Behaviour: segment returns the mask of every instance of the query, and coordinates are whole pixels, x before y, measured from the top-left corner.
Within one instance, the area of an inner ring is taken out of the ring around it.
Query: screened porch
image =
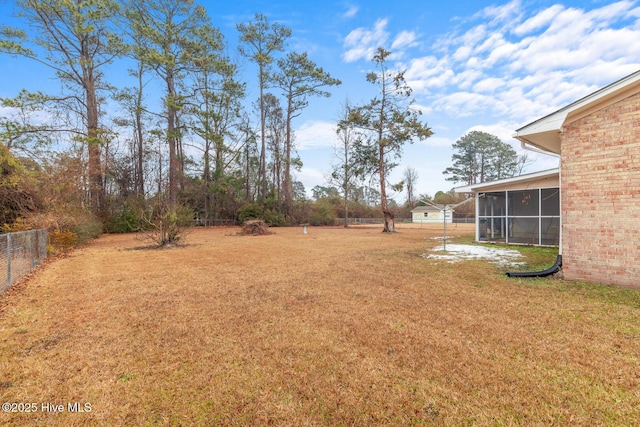
[[[555,246],[559,245],[560,229],[560,199],[558,186],[550,188],[539,188],[520,190],[513,190],[486,192],[477,193],[477,241],[496,242],[535,245]]]

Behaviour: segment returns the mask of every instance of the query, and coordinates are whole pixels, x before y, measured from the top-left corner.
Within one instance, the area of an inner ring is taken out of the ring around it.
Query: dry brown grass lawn
[[[300,228],[278,228],[272,236],[237,236],[238,229],[200,229],[189,235],[187,246],[164,250],[145,249],[130,235],[105,235],[68,257],[48,263],[26,282],[0,296],[0,392],[3,402],[36,403],[37,413],[0,413],[0,425],[90,425],[354,425],[640,425],[640,307],[567,291],[555,281],[507,279],[496,266],[478,260],[454,264],[419,257],[438,242],[429,238],[441,234],[440,226],[415,228],[403,227],[394,235],[380,233],[380,228],[311,228],[306,236]],[[89,402],[91,412],[70,413],[67,404]],[[48,403],[64,405],[64,413],[42,412]],[[470,227],[451,227],[450,234],[471,233]]]

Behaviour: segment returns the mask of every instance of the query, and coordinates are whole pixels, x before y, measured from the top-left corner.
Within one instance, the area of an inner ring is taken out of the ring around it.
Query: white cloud
[[[528,19],[524,22],[516,27],[513,32],[517,35],[520,36],[524,35],[539,29],[550,24],[553,20],[564,7],[560,5],[555,5]]]
[[[311,197],[311,189],[317,185],[325,186],[327,182],[326,176],[320,171],[312,167],[303,166],[301,170],[295,173],[294,180],[301,182],[305,185],[305,191],[308,197]]]
[[[43,105],[41,110],[29,111],[28,108],[24,110],[14,107],[10,107],[0,106],[0,117],[18,122],[27,122],[35,126],[48,125],[56,120],[53,116],[52,113],[46,110]]]
[[[453,141],[449,138],[441,136],[434,134],[434,135],[424,140],[418,142],[418,144],[425,145],[431,147],[451,147]]]
[[[628,13],[637,13],[637,9],[634,10],[636,1],[632,1],[624,0],[604,6],[601,8],[591,11],[586,15],[592,16],[596,19],[607,25],[616,22],[620,17],[625,15]]]
[[[335,123],[324,121],[308,121],[295,130],[295,139],[297,150],[303,150],[324,147],[331,147],[335,145],[337,141],[336,131],[336,127]]]
[[[474,54],[478,55],[485,54],[489,54],[485,58],[485,60],[482,66],[486,67],[494,64],[488,63],[495,50],[504,46],[506,43],[504,36],[498,32],[490,34],[480,44],[476,46],[474,50]]]
[[[512,59],[513,54],[517,52],[518,48],[516,44],[509,43],[501,38],[496,41],[495,45],[491,47],[489,55],[484,63],[485,67],[488,66],[493,66],[503,60],[503,61],[507,63]]]
[[[406,31],[401,31],[395,38],[391,46],[391,50],[393,51],[404,48],[414,46],[416,45],[417,36],[414,32]]]
[[[472,92],[466,92],[462,91],[441,95],[434,101],[433,107],[438,110],[442,111],[453,117],[467,117],[475,114],[479,114],[488,109],[497,109],[496,105],[499,101],[494,97]]]
[[[444,34],[434,45],[444,50],[444,53],[448,55],[451,48],[458,49],[456,56],[456,61],[463,61],[471,56],[474,51],[474,46],[486,39],[489,32],[485,24],[480,24],[467,30],[461,35],[454,33]]]
[[[427,116],[432,113],[433,110],[432,107],[424,105],[417,103],[416,103],[412,105],[412,109],[419,111],[420,115]]]
[[[418,92],[427,92],[430,88],[439,87],[443,87],[451,84],[451,80],[454,76],[453,72],[450,68],[446,60],[439,59],[433,56],[419,58],[413,59],[406,68],[405,78],[412,89]]]
[[[598,88],[613,82],[623,76],[628,75],[640,69],[640,65],[636,62],[630,62],[628,58],[624,57],[620,57],[612,61],[607,62],[598,60],[575,73],[570,73],[574,83],[581,83],[584,88],[590,88],[594,90]],[[640,54],[636,57],[640,58]],[[583,91],[583,95],[587,93]]]
[[[362,59],[368,60],[372,58],[376,49],[385,45],[390,35],[386,30],[388,19],[378,19],[375,24],[373,29],[369,29],[362,27],[357,28],[349,33],[346,37],[343,46],[348,49],[343,53],[343,58],[345,62],[353,62]]]
[[[512,136],[514,133],[514,129],[518,128],[518,124],[513,122],[506,122],[502,121],[497,123],[486,125],[475,125],[468,129],[465,133],[466,134],[472,131],[479,131],[488,133],[497,136],[501,140],[506,143],[510,143],[514,148],[520,144]]]
[[[492,93],[501,88],[504,87],[504,81],[500,78],[486,78],[476,83],[473,88],[474,92],[479,92]]]
[[[453,60],[459,62],[461,62],[467,59],[469,59],[473,51],[472,50],[470,46],[464,45],[459,47],[458,48],[453,55]]]
[[[478,15],[479,16],[491,19],[491,23],[500,23],[512,21],[517,19],[522,14],[521,10],[522,8],[520,0],[515,0],[506,4],[498,6],[490,6],[483,9]]]
[[[432,49],[438,56],[415,57],[410,63],[406,76],[415,93],[426,95],[427,99],[418,101],[454,117],[469,117],[475,115],[498,114],[505,119],[513,118],[519,120],[537,118],[573,101],[640,68],[640,10],[630,1],[621,1],[588,11],[556,5],[530,13],[516,0],[502,6],[486,8],[453,32],[440,37]]]
[[[593,64],[599,61],[610,61],[622,58],[628,58],[624,62],[638,64],[638,59],[634,63],[633,58],[640,58],[640,31],[637,26],[638,18],[632,2],[623,1],[586,12],[580,9],[567,9],[555,6],[543,11],[523,24],[515,33],[519,34],[526,30],[533,31],[534,26],[540,34],[520,41],[513,57],[521,72],[529,73],[582,69],[588,71]],[[635,21],[635,27],[626,25],[628,19]],[[617,73],[616,78],[622,77]]]
[[[473,64],[469,64],[463,71],[456,73],[454,83],[462,90],[470,90],[471,88],[476,82],[485,78],[485,76],[482,71],[477,69]]]
[[[354,5],[351,5],[347,10],[347,11],[342,14],[341,17],[344,19],[350,19],[356,16],[359,10],[359,7]]]
[[[389,58],[390,61],[397,61],[404,57],[407,49],[419,46],[418,39],[418,34],[412,31],[404,30],[399,32],[393,39],[390,47],[388,45],[391,34],[387,31],[388,19],[380,19],[377,20],[372,29],[361,27],[352,30],[345,38],[343,44],[345,51],[342,56],[345,62],[354,62],[361,59],[370,60],[373,56],[377,48],[381,47],[390,49],[392,54]]]

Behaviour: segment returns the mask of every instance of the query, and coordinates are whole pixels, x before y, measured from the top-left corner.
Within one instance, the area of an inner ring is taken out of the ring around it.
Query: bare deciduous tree
[[[416,206],[415,186],[417,182],[418,178],[418,173],[414,168],[410,167],[406,167],[403,174],[404,180],[404,185],[407,197],[406,202],[408,209],[412,209]]]

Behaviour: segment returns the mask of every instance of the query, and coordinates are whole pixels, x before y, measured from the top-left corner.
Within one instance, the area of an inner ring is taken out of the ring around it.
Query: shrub
[[[237,213],[239,221],[244,222],[249,220],[261,218],[263,214],[263,208],[259,204],[255,203],[246,203],[238,209]]]
[[[286,224],[286,220],[284,214],[280,213],[274,209],[267,209],[257,203],[248,203],[238,208],[238,219],[242,222],[259,219],[263,220],[269,226],[282,226]]]
[[[87,216],[79,221],[77,223],[72,229],[72,230],[77,236],[78,243],[85,243],[92,239],[97,237],[102,234],[103,230],[103,224],[91,216]]]
[[[309,223],[314,226],[325,225],[333,225],[336,219],[335,208],[330,204],[321,200],[316,202],[311,211],[309,217]]]
[[[286,222],[284,214],[279,213],[274,210],[266,210],[264,213],[263,218],[265,222],[268,226],[276,226],[274,227],[284,226]]]
[[[32,229],[31,225],[27,222],[22,217],[18,217],[12,224],[3,224],[0,228],[0,232],[7,233],[24,231]]]
[[[67,231],[55,230],[49,233],[49,244],[52,248],[52,252],[65,251],[70,249],[78,244],[78,238],[77,234],[72,231],[67,230]],[[48,250],[49,253],[49,247]]]
[[[143,239],[152,241],[158,247],[170,246],[179,243],[186,235],[186,227],[191,224],[193,216],[193,210],[183,206],[179,206],[174,209],[168,208],[163,205],[147,214],[142,216],[142,225],[141,230]]]
[[[125,233],[139,231],[142,225],[142,221],[140,216],[132,206],[124,206],[121,211],[110,218],[105,226],[107,232],[114,233]]]

